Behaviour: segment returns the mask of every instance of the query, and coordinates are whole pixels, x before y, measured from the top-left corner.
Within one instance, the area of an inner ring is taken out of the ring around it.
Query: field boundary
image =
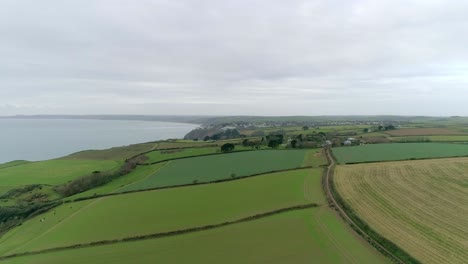
[[[59,247],[35,251],[25,252],[10,255],[0,256],[0,261],[18,257],[35,255],[48,253],[67,250],[113,244],[161,238],[209,230],[214,229],[245,222],[248,222],[260,219],[287,212],[319,207],[319,204],[315,203],[308,203],[279,209],[246,217],[235,220],[214,224],[196,227],[165,232],[160,233],[156,233],[138,236],[122,238],[121,239],[105,240],[81,244],[76,244],[68,246]]]
[[[281,170],[277,170],[259,173],[249,175],[245,176],[240,176],[233,178],[228,178],[205,182],[195,183],[191,183],[179,185],[173,185],[169,186],[157,187],[145,189],[134,190],[122,192],[114,193],[109,193],[90,196],[78,198],[72,200],[68,200],[63,202],[64,204],[69,203],[77,202],[87,200],[96,199],[104,197],[122,195],[133,193],[153,191],[158,190],[179,188],[196,186],[221,183],[233,181],[246,179],[254,177],[264,176],[269,174],[285,172],[292,171],[307,169],[318,168],[313,166],[306,166],[302,167],[299,167]]]
[[[329,148],[326,148],[326,155],[330,163],[323,176],[323,184],[330,207],[335,209],[345,222],[346,222],[362,237],[380,252],[390,258],[395,262],[400,263],[420,263],[420,262],[389,240],[383,237],[368,226],[364,221],[360,219],[344,201],[335,188],[333,178],[335,166],[336,166],[334,158],[331,153]]]

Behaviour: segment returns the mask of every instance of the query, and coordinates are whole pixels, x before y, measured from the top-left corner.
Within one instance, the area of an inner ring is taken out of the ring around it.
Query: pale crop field
[[[467,263],[468,257],[468,158],[454,158],[448,159],[392,162],[337,166],[335,180],[337,190],[344,200],[355,212],[362,219],[372,228],[380,234],[393,242],[412,256],[424,263]]]

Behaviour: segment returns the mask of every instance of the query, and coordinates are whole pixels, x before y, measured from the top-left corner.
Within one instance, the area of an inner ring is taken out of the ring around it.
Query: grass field
[[[468,158],[447,159],[393,162],[337,166],[335,181],[338,191],[359,217],[369,224],[376,231],[399,246],[411,255],[424,263],[466,263],[468,256]]]
[[[77,264],[86,263],[116,264],[139,263],[144,264],[149,263],[252,263],[353,263],[357,264],[366,263],[389,263],[388,261],[351,234],[349,229],[338,219],[334,213],[326,208],[314,208],[305,210],[296,211],[212,230],[171,237],[87,248],[70,250],[17,258],[5,261],[4,264],[38,264],[61,263]]]
[[[253,174],[300,167],[303,166],[308,150],[284,150],[279,151],[269,150],[263,151],[254,151],[233,153],[200,157],[170,161],[162,168],[151,176],[143,180],[127,186],[120,190],[125,191],[145,189],[157,187],[174,186],[194,183],[195,181],[199,183],[232,178],[245,176]]]
[[[168,150],[158,151],[154,151],[146,154],[144,155],[148,157],[148,160],[146,160],[146,163],[152,163],[170,159],[186,157],[201,155],[218,153],[219,149],[218,147],[208,147],[206,148],[196,148],[180,149]]]
[[[102,240],[129,237],[146,234],[164,232],[225,222],[281,208],[313,202],[318,203],[324,203],[321,187],[321,169],[307,169],[273,174],[250,178],[242,180],[216,184],[134,193],[96,199],[62,205],[51,211],[27,221],[23,225],[12,230],[0,238],[0,254],[8,254]],[[38,221],[45,218],[44,222]]]
[[[129,174],[120,177],[114,180],[109,183],[99,187],[94,188],[67,198],[66,200],[73,200],[79,198],[86,197],[90,197],[96,194],[97,195],[107,194],[116,192],[120,192],[120,190],[126,186],[143,180],[147,177],[157,172],[161,168],[166,164],[164,163],[158,163],[158,164],[143,166],[139,166]]]
[[[95,171],[106,171],[118,168],[120,163],[116,161],[106,160],[101,161],[91,160],[47,160],[49,161],[33,162],[22,165],[0,169],[0,184],[3,186],[15,186],[33,184],[61,184],[78,177],[87,175]]]
[[[414,159],[441,158],[446,157],[468,156],[468,145],[463,144],[437,143],[394,143],[390,144],[377,144],[358,146],[333,148],[333,153],[339,164],[368,162],[383,161],[390,161]]]
[[[435,142],[468,142],[468,136],[460,135],[444,135],[446,136],[441,135],[439,136],[417,136],[397,137],[393,137],[389,138],[393,141],[400,142],[412,142],[425,140]]]
[[[87,150],[75,153],[70,155],[61,159],[76,159],[99,160],[112,160],[123,161],[126,159],[144,152],[151,151],[157,147],[157,143],[144,143],[140,144],[136,144],[127,146],[116,147],[108,149],[100,150]]]
[[[22,160],[18,160],[9,162],[6,163],[0,164],[0,169],[2,169],[15,166],[22,165],[23,165],[31,162],[23,160]]]
[[[393,136],[416,136],[435,135],[462,135],[466,133],[464,133],[459,131],[442,128],[410,128],[408,129],[401,129],[385,131],[385,133],[390,135]]]

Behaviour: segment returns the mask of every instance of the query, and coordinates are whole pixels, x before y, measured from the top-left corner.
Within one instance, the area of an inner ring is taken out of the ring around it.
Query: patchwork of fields
[[[391,161],[415,159],[442,158],[449,157],[468,156],[468,145],[464,144],[438,143],[393,143],[391,144],[375,144],[359,146],[333,148],[333,154],[339,164],[387,161]]]
[[[396,244],[411,255],[424,263],[466,263],[468,256],[468,158],[392,162],[337,166],[335,180],[337,190],[360,218],[370,225],[375,231]]]
[[[327,263],[387,263],[386,259],[364,242],[357,238],[347,226],[329,209],[325,205],[325,198],[321,189],[321,169],[304,169],[268,174],[240,180],[214,184],[124,194],[65,204],[26,222],[9,232],[0,239],[0,255],[4,255],[64,246],[164,232],[222,223],[288,207],[316,202],[320,207],[289,212],[210,230],[176,236],[68,250],[10,259],[4,263],[48,263],[61,262],[66,258],[68,263],[76,263],[73,261],[97,260],[101,263],[127,263],[137,251],[143,255],[139,262],[148,263],[155,259],[160,259],[164,262],[182,262],[188,260],[206,263],[219,263],[220,258],[230,256],[225,262],[233,261],[238,262],[234,256],[241,256],[245,263],[256,263],[263,261],[274,263],[282,263],[287,260],[296,263],[305,263],[319,259]]]
[[[260,173],[303,167],[307,159],[307,154],[309,150],[286,150],[280,151],[265,150],[261,151],[252,151],[190,158],[170,161],[161,169],[143,180],[124,187],[119,191],[129,191],[160,187],[183,185],[195,183],[201,183],[247,176]]]
[[[61,263],[77,264],[86,263],[116,264],[141,263],[170,263],[277,263],[390,263],[385,258],[361,241],[357,239],[333,212],[326,208],[314,208],[290,212],[257,220],[205,231],[158,239],[154,239],[77,249],[16,258],[4,261],[5,264],[38,264]],[[137,255],[138,261],[134,262]]]

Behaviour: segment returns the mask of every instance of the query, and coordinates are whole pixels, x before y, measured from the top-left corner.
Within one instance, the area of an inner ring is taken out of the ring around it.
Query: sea
[[[0,163],[16,160],[23,160],[36,161],[57,158],[79,151],[91,149],[104,149],[112,147],[175,138],[182,138],[185,134],[199,126],[195,124],[174,123],[150,121],[99,120],[77,119],[0,119]]]

